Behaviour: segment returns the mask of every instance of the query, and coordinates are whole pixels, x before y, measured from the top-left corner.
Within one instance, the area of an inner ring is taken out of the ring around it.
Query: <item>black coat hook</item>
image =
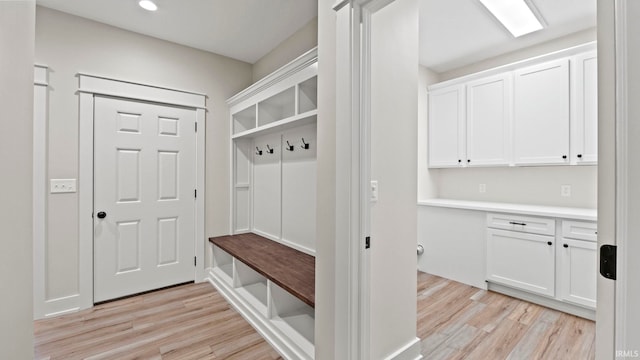
[[[294,151],[294,145],[291,145],[288,140],[287,142],[286,140],[287,144],[286,149],[289,151]]]
[[[271,154],[275,153],[274,152],[274,150],[275,149],[271,148],[270,147],[268,144],[266,145],[267,149],[266,151]]]
[[[301,148],[305,149],[309,149],[309,143],[306,143],[303,137],[302,139],[302,143]]]
[[[256,155],[257,155],[261,156],[262,154],[262,150],[260,150],[256,145]]]

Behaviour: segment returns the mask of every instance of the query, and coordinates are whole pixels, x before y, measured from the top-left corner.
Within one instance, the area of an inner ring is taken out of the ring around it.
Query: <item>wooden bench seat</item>
[[[312,256],[253,233],[240,234],[208,238],[209,241],[252,269],[298,298],[310,306],[315,308],[315,258]]]

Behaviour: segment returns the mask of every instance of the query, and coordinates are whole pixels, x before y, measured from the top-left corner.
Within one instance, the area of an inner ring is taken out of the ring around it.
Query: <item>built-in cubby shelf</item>
[[[317,120],[317,110],[312,110],[307,112],[280,120],[266,124],[266,125],[253,128],[232,135],[232,139],[252,138],[293,128],[308,124],[315,123]]]
[[[286,359],[314,359],[315,283],[317,145],[318,99],[317,48],[306,53],[227,100],[230,112],[231,215],[231,235],[211,239],[209,252],[214,262],[209,274],[210,280],[223,295],[262,335]]]
[[[212,245],[213,266],[210,272],[210,279],[227,300],[234,304],[247,319],[278,349],[278,344],[283,343],[287,346],[289,358],[314,359],[315,291],[315,258],[311,256],[276,242],[252,233],[209,238]]]

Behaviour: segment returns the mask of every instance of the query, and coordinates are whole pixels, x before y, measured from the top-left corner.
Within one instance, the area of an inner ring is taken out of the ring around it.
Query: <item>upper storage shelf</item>
[[[280,131],[288,127],[301,125],[316,121],[317,111],[317,49],[314,48],[293,61],[264,78],[260,80],[250,87],[227,100],[231,113],[231,139],[253,137],[274,131]]]

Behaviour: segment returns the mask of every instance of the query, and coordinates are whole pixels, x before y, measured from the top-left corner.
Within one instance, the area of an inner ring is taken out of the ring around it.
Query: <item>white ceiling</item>
[[[137,6],[138,0],[37,0],[37,4],[143,34],[223,55],[250,63],[254,63],[287,38],[317,16],[317,0],[154,0],[159,8],[156,12],[149,12]]]
[[[428,67],[437,72],[442,72],[468,65],[486,59],[547,41],[596,26],[596,0],[527,0],[533,4],[546,25],[544,29],[515,39],[484,7],[478,0],[420,0],[420,64]]]
[[[254,63],[284,40],[317,16],[317,0],[155,0],[159,7],[157,12],[147,12],[139,7],[136,0],[37,0],[38,4],[136,32]],[[420,63],[437,72],[443,72],[583,30],[596,27],[596,0],[526,0],[535,6],[546,25],[545,29],[516,39],[476,0],[420,0]]]

